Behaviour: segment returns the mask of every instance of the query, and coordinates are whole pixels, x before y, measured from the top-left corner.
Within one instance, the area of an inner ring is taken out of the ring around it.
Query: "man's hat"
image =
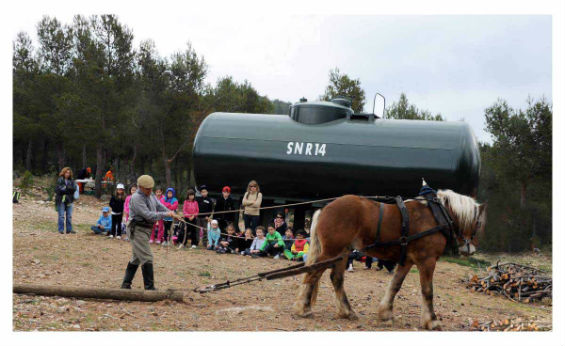
[[[206,185],[202,185],[199,187],[199,191],[204,190],[208,190],[207,186]]]
[[[226,192],[230,193],[231,192],[231,188],[228,186],[224,186],[222,190],[222,192]]]
[[[137,185],[144,188],[153,188],[155,184],[154,179],[149,175],[141,175],[137,180]]]

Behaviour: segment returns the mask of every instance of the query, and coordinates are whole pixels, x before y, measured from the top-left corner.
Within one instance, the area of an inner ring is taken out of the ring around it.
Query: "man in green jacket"
[[[265,241],[260,249],[262,251],[268,255],[272,255],[274,259],[278,259],[283,251],[284,251],[285,247],[284,241],[281,235],[276,230],[274,224],[268,224],[268,233],[265,238]]]

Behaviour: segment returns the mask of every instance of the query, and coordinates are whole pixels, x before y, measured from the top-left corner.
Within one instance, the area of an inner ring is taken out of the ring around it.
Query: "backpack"
[[[73,201],[74,201],[78,200],[80,196],[79,189],[79,188],[76,182],[74,182],[75,191],[73,195]]]

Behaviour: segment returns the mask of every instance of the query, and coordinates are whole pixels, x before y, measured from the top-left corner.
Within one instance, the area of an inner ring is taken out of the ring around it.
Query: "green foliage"
[[[498,176],[512,176],[521,184],[522,194],[521,206],[525,208],[527,185],[534,179],[551,179],[552,149],[552,109],[543,98],[534,104],[532,100],[528,100],[529,108],[525,111],[512,109],[505,101],[501,100],[485,110],[486,130],[491,133],[494,140],[493,145],[493,161],[495,172]]]
[[[242,83],[238,83],[229,75],[218,80],[215,88],[210,88],[207,92],[207,99],[208,107],[216,111],[225,112],[257,113],[261,114],[266,113],[272,113],[274,108],[273,104],[267,97],[261,96],[253,86],[246,80]]]
[[[32,187],[34,183],[34,181],[33,176],[31,172],[26,170],[21,180],[20,185],[19,187],[24,191],[25,191]]]
[[[440,114],[432,115],[430,111],[424,110],[420,110],[414,105],[409,103],[407,98],[405,94],[401,93],[400,97],[398,102],[394,102],[392,105],[387,108],[386,113],[386,119],[399,119],[422,120],[428,120],[441,121],[445,120]]]
[[[48,196],[47,200],[52,202],[55,195],[56,181],[58,180],[55,178],[53,179],[51,179],[51,183],[48,186],[44,188]]]
[[[481,240],[481,248],[498,251],[519,251],[550,244],[552,236],[552,191],[551,150],[552,136],[551,131],[552,111],[550,105],[543,99],[536,102],[530,100],[525,111],[511,109],[505,101],[500,100],[485,110],[487,129],[493,136],[493,145],[481,144],[482,164],[478,199],[489,202],[487,217],[487,230]]]
[[[339,96],[344,96],[349,97],[352,101],[352,109],[357,113],[362,112],[365,102],[365,93],[361,86],[360,79],[351,79],[347,74],[341,74],[337,67],[329,72],[329,84],[326,88],[324,95],[320,96],[322,100],[327,101]]]

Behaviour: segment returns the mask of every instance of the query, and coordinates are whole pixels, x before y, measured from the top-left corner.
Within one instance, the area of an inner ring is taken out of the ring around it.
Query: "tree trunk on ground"
[[[102,192],[102,185],[101,185],[103,174],[104,160],[103,149],[101,144],[97,144],[96,152],[97,164],[95,176],[95,196],[100,199]]]
[[[32,169],[31,165],[32,157],[32,140],[31,137],[28,141],[28,145],[27,146],[25,164],[26,170],[31,171]]]
[[[151,302],[165,300],[183,301],[183,295],[182,291],[176,290],[160,290],[150,291],[138,290],[116,289],[94,288],[64,287],[66,286],[45,286],[39,285],[17,284],[13,286],[13,293],[22,294],[30,294],[46,296],[52,296],[101,299],[127,300],[132,301],[144,301]]]
[[[82,168],[86,168],[87,166],[87,157],[86,148],[86,144],[83,144],[82,153]]]

